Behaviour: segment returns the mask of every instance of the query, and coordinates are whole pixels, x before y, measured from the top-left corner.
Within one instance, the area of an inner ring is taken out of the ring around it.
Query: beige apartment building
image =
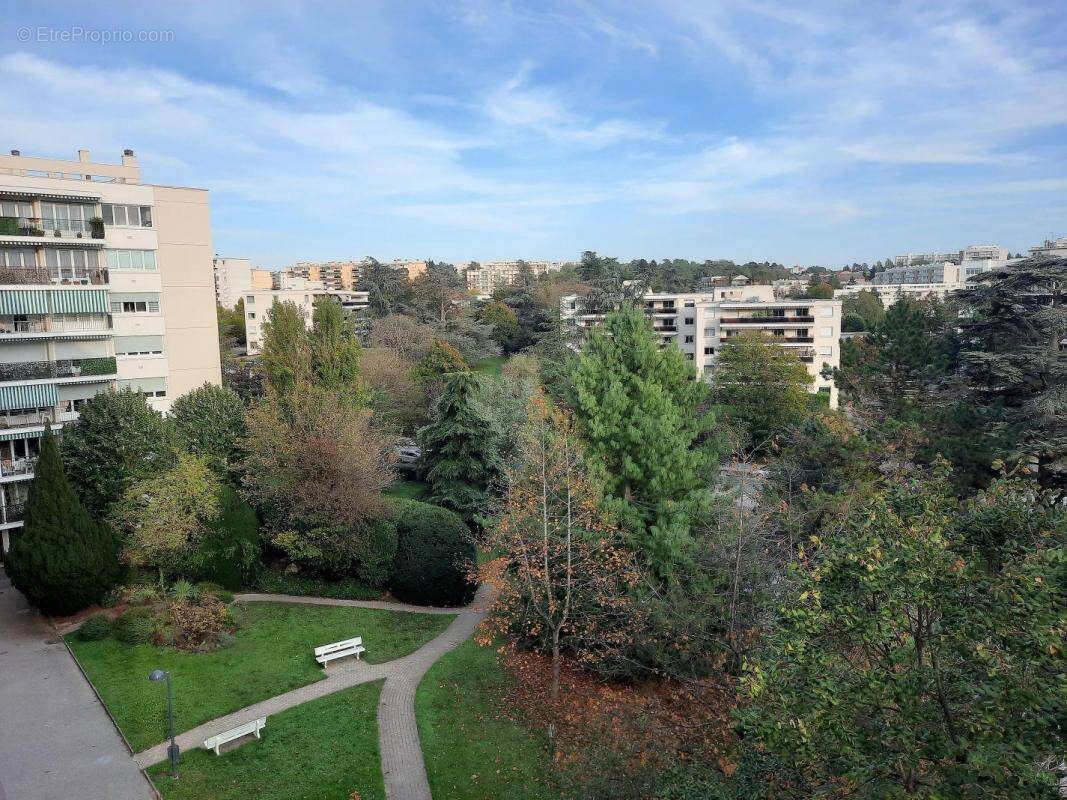
[[[253,289],[271,289],[273,284],[273,273],[269,270],[254,267],[248,259],[238,258],[224,258],[216,256],[213,260],[213,269],[216,297],[216,302],[225,308],[233,309],[242,295]]]
[[[536,277],[561,268],[561,264],[545,261],[516,261],[493,261],[474,266],[468,266],[465,273],[468,290],[474,292],[480,297],[489,297],[497,290],[517,281],[524,265],[529,268],[532,274]]]
[[[23,156],[17,150],[0,157],[0,544],[4,550],[21,525],[23,505],[45,425],[58,429],[77,418],[78,408],[97,393],[112,388],[129,388],[144,394],[151,406],[165,413],[178,396],[207,382],[221,382],[208,195],[204,189],[143,184],[134,152],[126,150],[119,164],[92,163],[87,150],[80,150],[76,161]]]
[[[311,329],[314,304],[319,297],[331,297],[347,312],[352,313],[363,311],[369,307],[369,293],[364,291],[337,291],[324,287],[321,282],[289,276],[285,279],[288,287],[281,289],[252,291],[245,294],[245,312],[246,350],[249,355],[256,355],[261,351],[263,340],[263,325],[273,304],[289,302],[295,304],[303,315],[306,327]]]
[[[775,299],[774,286],[766,285],[712,287],[706,292],[679,294],[646,294],[642,299],[645,312],[664,345],[674,342],[695,367],[698,377],[709,379],[713,376],[716,352],[731,338],[747,332],[760,332],[775,345],[791,349],[807,368],[812,378],[811,391],[826,393],[831,407],[837,408],[838,392],[830,371],[840,365],[841,300]],[[572,295],[561,299],[562,315],[581,328],[593,326],[603,320],[603,314],[583,314],[580,299]]]

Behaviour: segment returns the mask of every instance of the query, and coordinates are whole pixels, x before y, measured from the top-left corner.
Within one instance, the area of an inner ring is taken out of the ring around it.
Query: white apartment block
[[[841,300],[776,299],[771,285],[755,285],[742,287],[716,287],[706,292],[686,294],[647,294],[643,297],[644,309],[664,345],[674,342],[695,366],[698,377],[712,378],[716,354],[729,339],[747,332],[760,332],[773,344],[790,349],[807,368],[812,378],[811,391],[827,393],[830,406],[837,408],[838,391],[829,372],[840,364]],[[583,328],[598,324],[603,320],[603,314],[583,314],[578,296],[562,297],[561,308],[564,316]]]
[[[119,165],[92,163],[86,149],[73,161],[23,156],[17,151],[0,157],[0,542],[4,551],[21,524],[23,507],[45,424],[57,429],[76,419],[79,407],[100,391],[128,388],[143,393],[152,407],[167,413],[174,398],[207,382],[221,382],[207,190],[143,184],[134,152],[126,150]]]
[[[213,270],[217,304],[232,310],[242,295],[253,289],[272,289],[272,271],[253,267],[249,259],[237,258],[224,258],[216,256],[213,260]]]
[[[517,281],[520,275],[524,263],[535,277],[560,269],[562,264],[545,261],[517,261],[496,261],[488,262],[466,269],[466,280],[468,290],[476,292],[479,297],[489,297],[496,291]]]
[[[267,315],[274,303],[291,302],[300,309],[308,329],[312,327],[314,303],[318,297],[330,297],[339,302],[345,311],[351,313],[362,311],[369,307],[369,293],[364,291],[335,291],[324,287],[321,282],[289,277],[290,288],[271,290],[260,290],[247,293],[244,299],[246,339],[246,348],[249,355],[259,354],[263,343],[263,324],[267,319]]]
[[[1067,237],[1062,237],[1054,240],[1047,239],[1040,245],[1029,248],[1031,257],[1067,257]]]
[[[943,299],[953,293],[966,287],[968,281],[978,275],[1015,263],[1017,259],[1010,259],[1007,249],[991,245],[972,245],[959,252],[959,259],[954,261],[924,262],[892,267],[876,274],[872,283],[868,285],[851,285],[835,291],[835,298],[840,298],[866,290],[875,292],[887,308],[902,297]]]

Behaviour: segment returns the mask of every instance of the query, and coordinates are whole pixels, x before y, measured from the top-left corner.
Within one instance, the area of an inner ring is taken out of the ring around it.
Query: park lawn
[[[484,359],[474,364],[474,370],[481,373],[489,375],[500,375],[503,366],[509,358],[505,354]]]
[[[550,786],[551,759],[546,736],[502,717],[499,710],[499,699],[510,679],[498,662],[496,651],[468,640],[433,665],[419,685],[416,696],[416,716],[431,789],[434,796],[454,800],[537,800],[555,795]]]
[[[67,637],[71,648],[133,748],[137,752],[162,741],[165,735],[165,692],[160,684],[148,682],[147,676],[156,667],[173,672],[176,727],[179,732],[254,703],[322,679],[325,673],[313,659],[312,647],[361,635],[367,651],[362,658],[374,664],[389,661],[412,652],[442,632],[453,619],[452,615],[436,615],[345,607],[263,602],[234,605],[239,626],[234,644],[208,653],[191,653],[150,645],[127,645],[114,639],[86,642]]]
[[[365,800],[385,800],[376,723],[376,711],[382,681],[361,685],[313,700],[269,717],[260,741],[250,740],[233,750],[216,757],[212,751],[197,749],[182,754],[177,781],[169,778],[169,764],[165,762],[150,768],[149,774],[165,800],[349,800],[353,795]]]

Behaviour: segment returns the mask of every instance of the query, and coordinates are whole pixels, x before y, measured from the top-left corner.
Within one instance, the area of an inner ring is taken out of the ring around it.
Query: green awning
[[[58,402],[55,384],[34,384],[32,385],[0,386],[0,410],[24,409],[29,408],[43,408],[55,406]]]
[[[1,290],[0,295],[0,314],[49,314],[49,307],[47,290]]]
[[[42,430],[38,430],[42,426],[28,429],[24,428],[20,430],[10,431],[0,431],[0,441],[9,441],[25,439],[36,439],[43,435]],[[59,426],[52,425],[53,433],[60,433]]]
[[[80,313],[107,313],[110,309],[108,291],[100,289],[82,290],[64,289],[66,290],[51,290],[53,313],[75,314]]]

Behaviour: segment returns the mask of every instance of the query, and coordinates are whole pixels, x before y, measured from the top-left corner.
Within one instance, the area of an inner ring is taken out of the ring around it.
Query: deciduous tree
[[[172,406],[170,418],[173,422],[180,446],[203,459],[215,469],[224,472],[238,465],[242,456],[240,445],[247,433],[244,404],[236,392],[226,387],[206,384],[179,397]]]

